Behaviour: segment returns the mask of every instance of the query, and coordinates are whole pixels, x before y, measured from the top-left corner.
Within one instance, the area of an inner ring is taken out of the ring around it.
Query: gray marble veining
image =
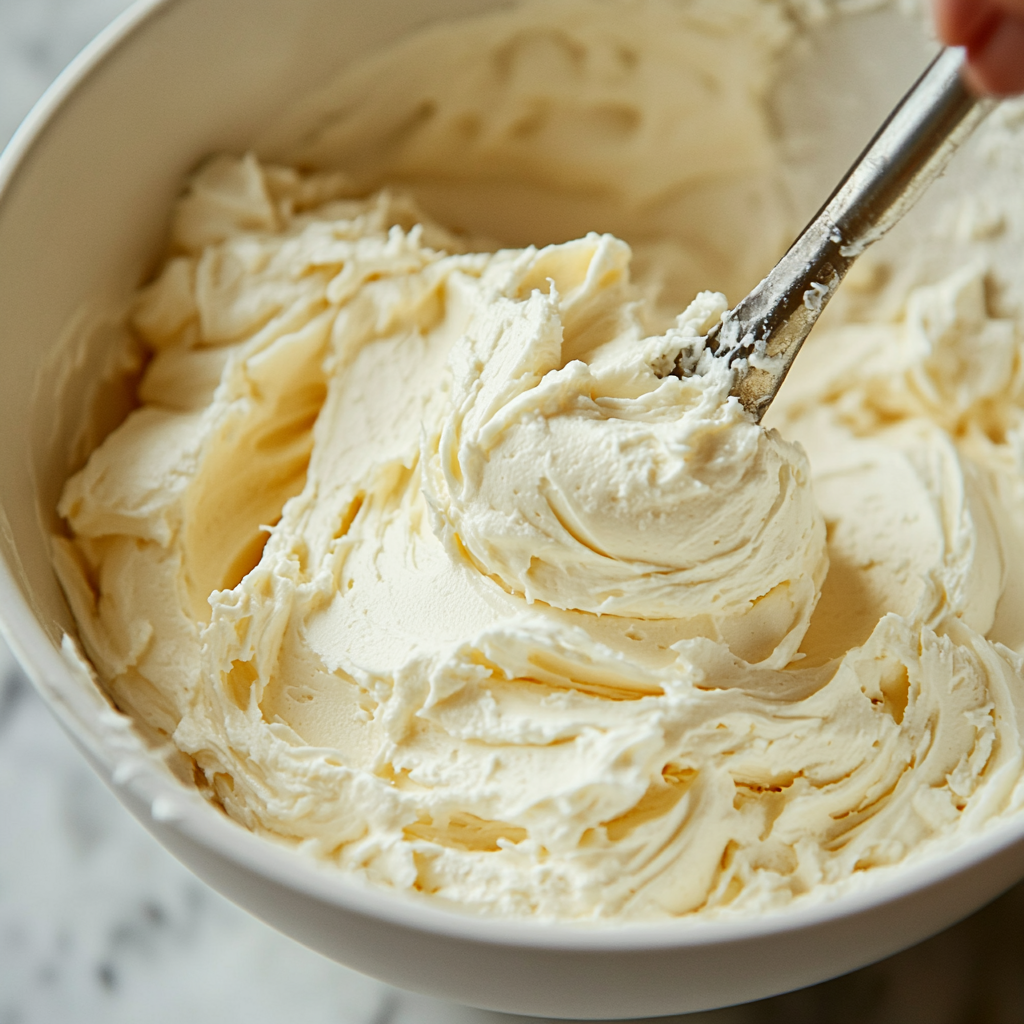
[[[145,1024],[300,1021],[304,1024],[512,1024],[519,1019],[473,1010],[401,992],[324,960],[240,911],[192,877],[123,810],[72,747],[0,643],[0,1024]],[[1024,889],[1022,885],[961,925],[888,961],[814,988],[754,1004],[686,1017],[690,1024],[1017,1024],[1024,1019]],[[0,0],[0,143],[4,143],[45,88],[82,46],[127,6],[125,0]]]

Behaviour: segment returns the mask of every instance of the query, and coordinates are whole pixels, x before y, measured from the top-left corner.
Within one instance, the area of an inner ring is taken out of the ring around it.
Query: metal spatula
[[[717,324],[708,335],[706,346],[738,370],[732,393],[759,422],[782,384],[807,335],[857,257],[898,222],[945,167],[954,152],[995,105],[995,100],[975,97],[963,83],[960,72],[965,58],[962,48],[943,49],[910,91],[906,94],[817,215],[767,277]],[[679,362],[676,374],[685,377],[690,371]]]

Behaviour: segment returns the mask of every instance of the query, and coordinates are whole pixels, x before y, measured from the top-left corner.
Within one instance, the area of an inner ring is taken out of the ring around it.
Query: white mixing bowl
[[[168,212],[184,175],[208,152],[245,150],[271,115],[348,61],[429,21],[499,6],[495,0],[185,0],[141,0],[78,59],[33,112],[0,161],[0,610],[7,640],[68,733],[130,811],[174,854],[213,887],[275,927],[329,957],[397,985],[482,1007],[556,1017],[611,1019],[697,1010],[764,997],[850,971],[921,940],[975,910],[1024,876],[1024,818],[1004,823],[968,845],[831,902],[743,920],[590,927],[479,919],[364,886],[245,831],[184,786],[107,705],[68,638],[75,629],[50,566],[47,533],[56,526],[53,509],[66,473],[84,456],[71,442],[84,411],[85,384],[101,373],[100,362],[69,365],[56,357],[62,338],[132,291],[159,258]]]

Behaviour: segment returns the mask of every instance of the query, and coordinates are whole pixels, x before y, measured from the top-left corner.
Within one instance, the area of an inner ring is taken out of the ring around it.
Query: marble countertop
[[[0,996],[0,1024],[210,1024],[241,1020],[251,1024],[290,1021],[317,1024],[508,1024],[524,1019],[472,1010],[396,990],[327,961],[248,916],[191,876],[127,814],[74,750],[0,641]],[[696,1024],[1014,1024],[1024,1021],[1024,886],[1019,886],[978,914],[936,938],[877,965],[813,988],[749,1005],[678,1018]],[[0,146],[5,142],[43,90],[82,46],[127,6],[126,0],[0,0]]]

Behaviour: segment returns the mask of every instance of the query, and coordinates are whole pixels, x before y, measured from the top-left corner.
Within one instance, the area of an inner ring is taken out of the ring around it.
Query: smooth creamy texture
[[[138,299],[131,322],[152,353],[135,410],[68,483],[59,506],[72,535],[55,540],[55,561],[89,654],[119,705],[194,759],[201,786],[233,817],[375,882],[490,914],[588,919],[761,911],[855,887],[885,868],[958,843],[1021,806],[1024,614],[1024,381],[1019,313],[999,287],[984,229],[968,229],[962,264],[928,281],[906,281],[878,260],[850,281],[850,296],[809,345],[765,429],[752,424],[728,395],[731,379],[700,341],[727,305],[723,294],[703,291],[669,327],[647,264],[634,281],[627,244],[600,233],[538,249],[490,250],[438,226],[398,193],[346,199],[366,185],[347,173],[304,176],[245,157],[208,163],[177,206],[170,262]],[[716,124],[716,146],[727,146],[730,126],[757,126],[757,150],[733,155],[771,171],[775,157],[763,105],[772,56],[788,36],[777,6],[741,3],[718,6],[715,49],[700,5],[563,3],[437,30],[396,53],[473,41],[463,73],[478,83],[508,37],[548,40],[553,20],[587,74],[573,87],[550,60],[534,67],[535,94],[589,102],[614,42],[637,54],[756,54],[750,89],[701,92],[697,125]],[[435,176],[440,142],[392,150],[396,177]],[[483,138],[508,111],[480,87]],[[666,374],[681,352],[697,372],[682,380]],[[386,56],[353,77],[374,83]],[[998,128],[1022,152],[1012,120]],[[600,13],[573,34],[582,8]],[[376,122],[353,114],[364,135]]]
[[[259,148],[279,161],[324,170],[342,169],[361,195],[384,186],[400,187],[445,226],[519,246],[560,242],[598,230],[629,240],[647,283],[665,292],[667,325],[709,281],[720,291],[743,293],[757,282],[791,238],[792,201],[778,176],[769,119],[759,101],[767,92],[777,56],[794,36],[794,14],[783,5],[745,0],[689,0],[685,2],[558,0],[431,26],[351,66],[267,126]]]

